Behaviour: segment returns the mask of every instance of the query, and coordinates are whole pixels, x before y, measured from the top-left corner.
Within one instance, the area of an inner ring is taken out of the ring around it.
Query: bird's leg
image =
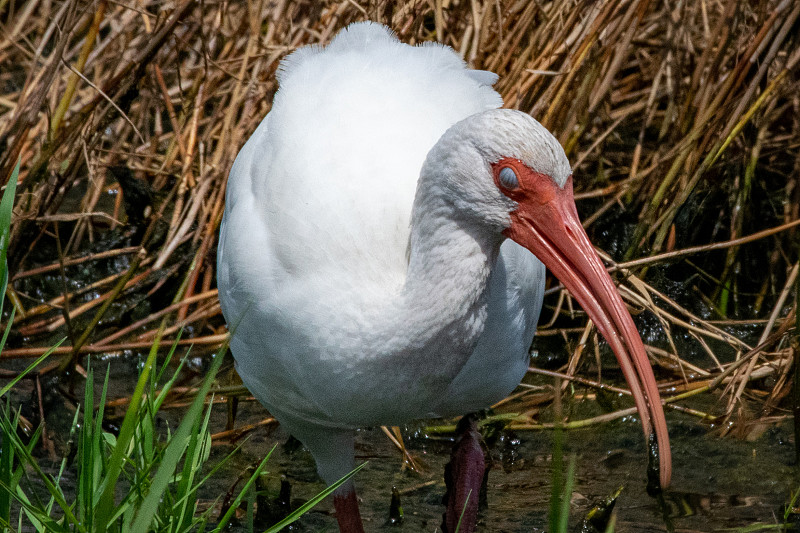
[[[450,461],[445,469],[446,491],[443,502],[447,506],[443,517],[442,529],[444,533],[472,533],[476,528],[481,488],[485,482],[489,469],[481,436],[478,430],[475,415],[466,415],[460,420],[456,429],[456,439]]]
[[[358,503],[354,487],[350,486],[341,495],[338,490],[334,494],[334,505],[340,533],[365,533],[360,515]]]
[[[350,429],[340,429],[320,427],[297,420],[292,420],[291,433],[307,447],[314,457],[318,467],[318,473],[323,480],[330,485],[354,470],[354,431]],[[352,479],[348,479],[334,491],[333,496],[335,512],[340,532],[345,533],[364,533],[354,484]]]

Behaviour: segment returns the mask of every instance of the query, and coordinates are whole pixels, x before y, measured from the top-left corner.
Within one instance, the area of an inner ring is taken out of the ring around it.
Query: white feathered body
[[[318,463],[324,454],[309,443],[317,432],[403,422],[432,415],[454,415],[485,407],[507,395],[523,377],[543,295],[544,267],[533,255],[508,239],[488,262],[491,272],[467,311],[468,335],[462,335],[464,324],[451,327],[437,306],[415,306],[402,295],[408,280],[410,226],[417,183],[427,154],[447,129],[468,116],[501,106],[500,96],[490,87],[497,77],[489,72],[468,70],[452,49],[434,44],[411,47],[401,43],[381,25],[357,24],[340,33],[327,48],[303,47],[283,61],[279,74],[280,87],[271,110],[240,153],[230,173],[226,208],[220,234],[218,277],[220,303],[232,333],[231,346],[239,373],[250,390],[277,418],[316,452]],[[440,265],[439,280],[429,281],[429,292],[443,303],[458,289],[470,269]],[[473,255],[470,239],[456,234],[447,245],[454,256]],[[449,348],[456,352],[468,350],[468,357],[453,357]]]

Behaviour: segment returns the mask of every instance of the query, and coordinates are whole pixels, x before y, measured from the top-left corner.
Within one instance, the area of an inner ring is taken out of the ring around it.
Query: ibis
[[[634,322],[580,223],[573,199],[572,169],[563,149],[551,133],[527,113],[502,108],[501,96],[491,87],[499,78],[491,72],[470,69],[452,48],[434,43],[411,46],[400,42],[386,26],[368,22],[349,25],[325,47],[302,47],[283,59],[277,73],[279,87],[269,112],[240,151],[230,172],[218,250],[218,287],[222,310],[231,331],[230,345],[240,377],[255,397],[312,453],[323,481],[332,484],[354,469],[354,429],[367,426],[398,425],[423,417],[456,416],[490,406],[512,392],[525,374],[543,296],[547,266],[579,302],[614,351],[634,397],[646,438],[657,452],[661,487],[670,484],[671,464],[667,429],[656,381]],[[352,480],[334,492],[334,507],[341,532],[363,532]],[[452,533],[463,509],[467,509],[460,531],[473,531],[478,499],[461,490],[448,500],[446,526]],[[465,473],[457,483],[475,483],[469,466],[453,471]]]

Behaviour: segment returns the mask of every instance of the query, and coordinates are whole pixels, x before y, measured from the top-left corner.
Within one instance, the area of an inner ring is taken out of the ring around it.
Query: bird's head
[[[471,116],[450,128],[428,155],[422,174],[433,173],[441,178],[436,185],[452,210],[459,213],[467,223],[478,224],[503,237],[510,238],[536,255],[579,302],[612,348],[630,387],[641,418],[645,436],[650,440],[651,458],[658,459],[660,487],[667,488],[671,475],[671,460],[666,425],[657,385],[640,337],[627,309],[580,223],[573,198],[571,169],[563,149],[550,132],[530,116],[518,111],[496,109]]]

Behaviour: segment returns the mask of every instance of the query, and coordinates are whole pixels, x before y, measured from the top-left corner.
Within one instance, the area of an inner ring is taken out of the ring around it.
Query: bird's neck
[[[439,216],[417,216],[411,233],[408,272],[404,292],[418,302],[424,302],[428,305],[455,312],[473,307],[474,303],[479,301],[485,291],[487,280],[498,253],[500,240],[487,238],[468,226],[439,213]]]
[[[458,211],[443,198],[429,194],[417,194],[412,219],[408,272],[402,298],[406,317],[413,317],[411,326],[418,325],[418,334],[422,340],[428,337],[434,342],[444,344],[433,349],[441,352],[456,367],[460,368],[472,352],[485,325],[487,281],[498,254],[502,238],[488,233],[460,218]]]

